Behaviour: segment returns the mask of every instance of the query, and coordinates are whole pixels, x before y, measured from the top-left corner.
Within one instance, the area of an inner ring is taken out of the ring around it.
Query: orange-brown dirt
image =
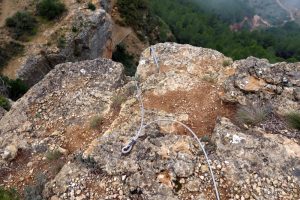
[[[185,123],[192,128],[199,137],[211,134],[215,126],[216,120],[218,116],[223,116],[229,118],[233,118],[235,111],[235,106],[228,104],[224,104],[219,97],[220,91],[213,85],[208,83],[204,83],[189,91],[171,91],[159,96],[155,95],[151,92],[147,92],[144,96],[145,108],[148,109],[158,110],[162,110],[169,113],[180,114],[188,114],[189,120]],[[187,133],[185,129],[179,127],[179,133],[185,134]]]
[[[25,187],[31,185],[35,182],[35,178],[38,174],[42,174],[46,176],[47,180],[53,179],[59,171],[67,161],[73,158],[73,154],[77,151],[86,149],[89,144],[96,138],[107,130],[109,126],[115,119],[119,114],[120,109],[116,109],[112,108],[110,113],[106,116],[104,116],[103,120],[99,129],[94,130],[89,127],[90,122],[88,119],[85,125],[81,126],[72,126],[68,128],[63,135],[66,139],[61,147],[68,150],[68,155],[63,155],[59,158],[55,160],[51,160],[45,159],[46,153],[31,154],[32,152],[23,150],[19,151],[16,159],[12,161],[9,168],[2,168],[0,171],[0,185],[7,187],[15,188],[19,193],[22,197]],[[46,131],[51,134],[53,130],[58,130],[56,129],[62,124],[56,124],[56,128],[52,128]],[[33,163],[32,166],[28,166],[29,161]]]
[[[2,184],[8,187],[14,188],[18,191],[20,195],[23,195],[23,192],[26,186],[32,185],[35,181],[35,177],[42,173],[48,179],[54,178],[66,161],[67,158],[62,156],[62,157],[56,160],[51,161],[46,159],[42,159],[39,155],[32,156],[30,151],[20,150],[18,154],[17,158],[9,164],[14,167],[0,170],[0,185]],[[27,166],[28,162],[32,162],[32,166]]]

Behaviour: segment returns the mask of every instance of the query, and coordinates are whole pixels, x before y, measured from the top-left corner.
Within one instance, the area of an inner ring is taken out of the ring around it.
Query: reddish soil
[[[204,83],[189,91],[172,91],[160,96],[155,95],[151,92],[147,92],[144,96],[144,101],[146,109],[162,110],[169,113],[180,114],[188,114],[189,120],[185,122],[188,126],[192,128],[198,136],[211,135],[216,123],[217,116],[223,116],[229,118],[233,118],[236,109],[234,105],[223,104],[218,95],[220,91],[217,90],[215,86],[208,83]],[[179,128],[179,133],[187,134],[183,128]]]
[[[109,126],[119,114],[120,109],[113,109],[103,120],[99,129],[93,130],[89,128],[89,121],[87,121],[86,125],[80,126],[73,126],[68,128],[64,134],[65,138],[67,138],[63,143],[62,147],[68,150],[68,155],[62,155],[62,157],[54,160],[42,159],[47,154],[45,153],[33,154],[27,151],[19,151],[16,159],[11,162],[10,166],[14,167],[2,168],[0,171],[0,186],[11,187],[16,189],[22,197],[25,186],[33,185],[36,175],[41,174],[46,175],[47,180],[53,179],[63,166],[68,160],[73,158],[71,155],[76,151],[85,149],[92,141],[107,130]],[[30,161],[34,164],[31,166],[26,166]],[[49,131],[50,134],[53,131]]]
[[[18,152],[17,158],[11,162],[10,166],[14,166],[12,168],[8,168],[0,171],[0,185],[4,185],[6,187],[11,187],[16,189],[22,197],[25,187],[28,186],[33,185],[35,178],[38,174],[43,174],[48,179],[54,178],[66,161],[66,157],[62,157],[56,160],[43,160],[41,154],[35,155],[31,155],[31,152],[26,151],[22,150]],[[28,162],[33,162],[32,166],[27,166]]]

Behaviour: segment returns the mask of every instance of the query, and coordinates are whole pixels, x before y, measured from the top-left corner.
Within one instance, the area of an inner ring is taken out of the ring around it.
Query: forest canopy
[[[162,0],[130,0],[130,4],[126,4],[126,0],[118,0],[119,5],[122,5],[121,14],[125,21],[130,22],[139,32],[143,32],[147,37],[153,35],[153,27],[155,24],[151,24],[151,28],[152,32],[146,29],[148,23],[150,18],[159,19],[165,23],[164,30],[159,30],[156,32],[166,32],[166,25],[175,38],[171,40],[180,43],[185,43],[198,46],[215,49],[234,59],[242,59],[251,56],[268,59],[272,62],[283,61],[287,61],[291,62],[300,61],[300,26],[293,22],[288,22],[281,26],[265,29],[256,30],[251,32],[246,28],[238,32],[231,31],[229,27],[230,23],[228,19],[232,18],[236,21],[240,20],[245,13],[253,13],[241,4],[236,4],[229,13],[225,10],[219,11],[215,9],[207,9],[200,3],[193,0]],[[166,41],[166,37],[161,41],[159,36],[155,40],[151,40],[151,43]],[[142,4],[143,9],[139,9]],[[140,25],[145,23],[145,27]],[[229,1],[230,5],[234,2]],[[147,9],[147,15],[144,14]],[[157,24],[157,27],[162,27]]]

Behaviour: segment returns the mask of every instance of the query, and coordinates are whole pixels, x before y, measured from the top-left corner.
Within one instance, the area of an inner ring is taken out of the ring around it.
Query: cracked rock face
[[[159,124],[148,127],[129,155],[122,155],[121,149],[127,140],[131,129],[125,122],[122,129],[106,133],[101,137],[96,140],[94,145],[83,155],[84,159],[93,158],[94,166],[99,171],[97,175],[102,178],[97,179],[95,176],[81,170],[80,175],[69,173],[68,177],[64,178],[68,172],[63,169],[54,180],[48,183],[44,193],[49,196],[54,195],[63,198],[68,191],[60,189],[66,187],[71,184],[70,180],[80,177],[89,177],[84,182],[89,182],[90,178],[99,186],[105,189],[104,193],[99,195],[94,198],[105,199],[117,198],[122,199],[150,199],[154,200],[165,199],[182,199],[192,196],[194,191],[200,197],[203,191],[209,191],[206,196],[213,199],[215,194],[211,189],[211,185],[207,167],[202,154],[198,146],[192,138],[188,136],[184,136],[172,135],[161,132]],[[222,176],[222,181],[225,181],[224,174],[221,170],[224,164],[214,161],[213,163],[218,181]],[[78,168],[88,168],[86,162],[75,162]],[[134,121],[139,118],[131,117]],[[219,168],[215,167],[219,164]],[[148,115],[153,115],[154,113]]]
[[[237,183],[238,187],[244,185],[248,186],[242,189],[244,195],[257,197],[265,199],[296,199],[299,195],[299,186],[295,185],[300,183],[300,177],[294,175],[296,169],[300,168],[300,146],[292,140],[286,138],[281,136],[263,133],[258,131],[250,133],[246,133],[236,126],[229,120],[225,118],[220,118],[216,126],[212,137],[216,144],[216,153],[220,159],[226,161],[228,166],[227,177]]]
[[[181,45],[174,43],[165,43],[163,44],[158,44],[153,47],[155,55],[159,55],[158,62],[160,67],[159,71],[153,59],[154,52],[151,55],[150,48],[147,49],[142,53],[136,75],[144,82],[147,87],[156,87],[154,93],[157,94],[163,94],[169,91],[174,91],[182,89],[185,90],[189,90],[206,78],[211,79],[214,81],[220,81],[227,74],[222,72],[226,70],[223,66],[224,61],[231,60],[222,54],[214,50],[198,47],[194,47],[190,45]]]
[[[56,136],[68,130],[68,127],[83,126],[91,115],[107,111],[114,90],[123,84],[123,69],[122,65],[105,59],[97,59],[89,61],[79,62],[75,64],[71,63],[66,63],[58,65],[40,82],[34,86],[20,99],[15,103],[11,109],[0,121],[0,152],[8,145],[13,144],[20,148],[30,148],[36,141],[40,141],[50,134]],[[46,143],[60,143],[52,137],[51,142],[47,139]]]
[[[107,51],[109,48],[112,24],[110,17],[104,10],[98,9],[93,12],[84,10],[81,8],[72,8],[69,15],[66,19],[72,22],[66,22],[68,26],[73,25],[68,29],[76,28],[76,32],[68,31],[63,39],[64,43],[59,49],[52,47],[45,46],[41,47],[37,46],[34,52],[29,52],[30,54],[24,59],[24,62],[20,69],[17,73],[17,77],[23,80],[28,86],[32,86],[42,79],[46,74],[58,64],[66,62],[70,62],[94,59],[107,56]],[[49,38],[54,37],[50,34]],[[58,34],[56,32],[52,35]]]
[[[271,104],[278,113],[283,114],[300,109],[299,99],[300,71],[300,63],[282,63],[270,64],[267,60],[254,58],[253,56],[246,59],[234,62],[232,67],[235,68],[235,74],[227,79],[224,84],[225,92],[223,99],[225,101],[236,103],[244,105],[248,102],[266,102]]]

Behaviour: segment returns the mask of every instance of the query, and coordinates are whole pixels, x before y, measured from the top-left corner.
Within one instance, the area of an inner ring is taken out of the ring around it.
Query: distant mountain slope
[[[152,11],[168,24],[175,37],[177,42],[186,44],[217,49],[226,55],[236,59],[241,59],[252,55],[257,57],[270,59],[272,62],[288,60],[293,62],[300,60],[300,53],[299,49],[300,43],[300,26],[293,22],[285,23],[280,26],[268,25],[269,29],[258,29],[252,32],[248,31],[251,27],[242,27],[239,32],[230,31],[229,26],[233,21],[227,20],[221,16],[236,16],[235,20],[239,20],[237,13],[231,12],[226,15],[227,10],[231,5],[241,9],[239,11],[241,16],[246,15],[247,7],[243,7],[243,4],[234,4],[234,1],[230,0],[223,4],[223,10],[219,4],[220,13],[215,9],[207,9],[213,2],[225,2],[222,0],[213,0],[202,7],[201,0],[197,0],[198,6],[195,3],[196,0],[165,0],[163,5],[160,0],[151,0]],[[249,14],[255,14],[249,9]],[[268,22],[264,19],[260,18],[261,21]],[[242,0],[236,0],[236,2],[242,2]],[[245,25],[250,24],[245,22]],[[252,17],[250,15],[246,17]]]
[[[218,16],[222,19],[230,23],[240,22],[246,17],[253,17],[254,15],[258,15],[268,22],[273,25],[281,25],[286,21],[290,20],[290,13],[282,6],[275,0],[212,0],[208,1],[204,0],[193,0],[199,3],[202,7]]]
[[[279,2],[276,0],[245,0],[243,1],[247,1],[248,5],[254,9],[256,14],[260,16],[270,22],[271,24],[276,25],[280,25],[286,21],[291,20],[289,12],[281,6]]]

